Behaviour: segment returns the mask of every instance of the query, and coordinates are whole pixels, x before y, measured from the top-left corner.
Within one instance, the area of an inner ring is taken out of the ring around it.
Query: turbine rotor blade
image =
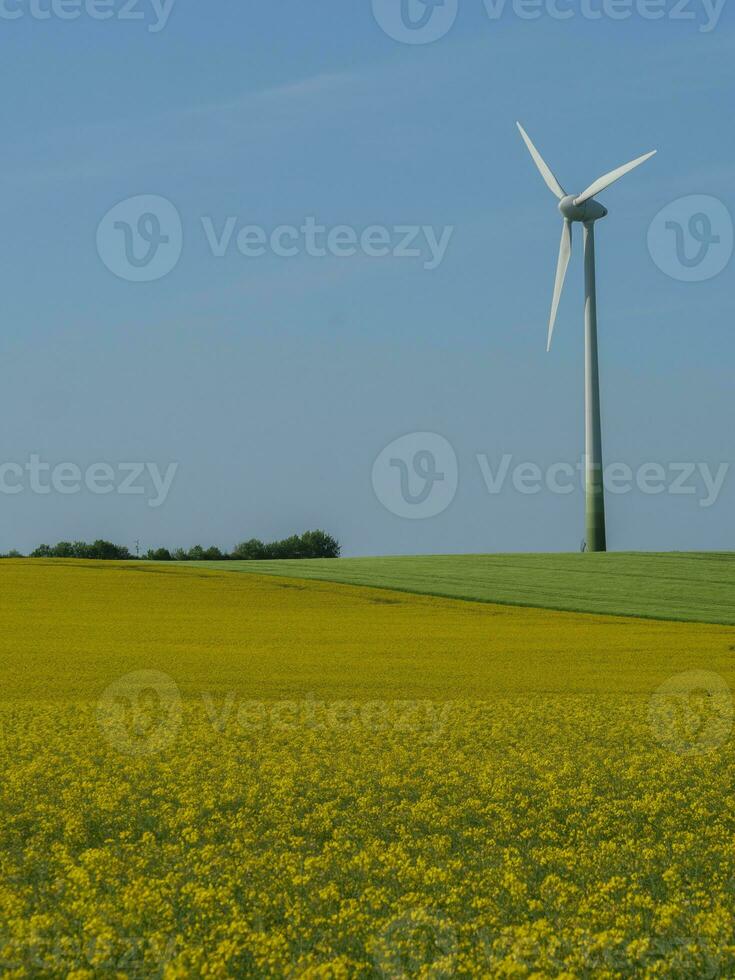
[[[655,155],[657,151],[654,150],[618,168],[599,178],[592,184],[580,195],[575,199],[574,204],[578,206],[582,204],[604,190],[623,176],[643,163]]]
[[[566,193],[538,151],[521,124],[517,121],[517,126],[522,137],[542,177],[549,188],[559,200],[566,196]]]
[[[572,222],[565,218],[563,225],[552,304],[549,326],[547,346],[547,353],[550,349],[557,313],[572,249]]]

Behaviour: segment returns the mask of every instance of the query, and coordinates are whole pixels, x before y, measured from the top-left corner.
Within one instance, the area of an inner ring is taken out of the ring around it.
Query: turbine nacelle
[[[561,199],[558,206],[559,210],[564,218],[573,222],[589,222],[599,220],[607,216],[608,211],[604,206],[594,199],[590,199],[578,204],[576,203],[577,199],[574,195],[567,195]]]

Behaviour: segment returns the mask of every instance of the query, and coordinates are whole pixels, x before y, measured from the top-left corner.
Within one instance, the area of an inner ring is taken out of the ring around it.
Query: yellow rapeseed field
[[[735,975],[735,819],[732,685],[735,681],[735,629],[499,607],[328,584],[143,564],[7,561],[0,563],[2,778],[0,785],[0,973],[6,977],[308,977],[714,977]]]

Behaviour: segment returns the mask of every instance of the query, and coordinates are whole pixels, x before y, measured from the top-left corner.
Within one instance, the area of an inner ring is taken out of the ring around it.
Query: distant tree
[[[314,558],[339,558],[341,551],[340,545],[336,539],[325,532],[320,530],[308,531],[303,534],[301,538],[301,547],[302,557],[311,559]]]
[[[203,554],[203,560],[208,561],[218,561],[223,560],[225,556],[218,547],[213,546],[206,549]]]
[[[84,557],[101,560],[128,560],[132,557],[127,547],[116,545],[108,541],[102,540],[96,540],[92,545],[84,545]]]
[[[205,548],[198,544],[187,551],[179,547],[172,552],[165,548],[149,549],[144,558],[153,561],[204,561],[243,560],[247,561],[297,559],[336,558],[340,557],[340,545],[336,539],[322,530],[306,531],[302,536],[294,535],[279,541],[265,543],[258,539],[252,539],[238,544],[230,555],[224,553],[216,546]],[[99,538],[91,544],[83,541],[74,542],[62,541],[52,547],[46,544],[40,545],[30,556],[36,558],[69,558],[103,560],[130,560],[132,556],[128,548]],[[23,557],[17,552],[11,552],[9,557]]]
[[[301,557],[301,539],[295,535],[283,540],[274,542],[266,546],[266,558],[275,560],[294,559]]]
[[[154,550],[148,550],[145,556],[146,560],[157,561],[170,561],[175,560],[169,550],[165,548],[159,548]]]
[[[233,550],[231,557],[237,560],[262,560],[265,556],[265,546],[262,541],[255,539],[250,540],[239,544]]]
[[[265,544],[255,538],[237,545],[230,556],[234,560],[269,560],[331,558],[338,558],[340,554],[340,546],[336,539],[321,530],[307,532],[300,536],[294,535],[282,540]]]
[[[30,557],[39,558],[66,558],[112,560],[127,560],[131,558],[128,548],[99,539],[91,544],[81,541],[72,543],[68,542],[60,542],[53,547],[43,544],[32,553]]]
[[[4,554],[0,554],[0,559],[4,559],[23,558],[24,556],[19,552],[15,550],[12,550]]]

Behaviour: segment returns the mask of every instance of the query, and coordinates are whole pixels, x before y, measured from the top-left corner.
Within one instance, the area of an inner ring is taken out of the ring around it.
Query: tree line
[[[338,558],[341,550],[338,541],[324,531],[315,530],[274,542],[266,543],[258,539],[251,539],[236,545],[230,554],[215,547],[205,548],[198,544],[188,550],[181,548],[171,550],[164,548],[150,549],[142,556],[133,556],[128,548],[101,539],[93,542],[60,542],[53,546],[42,544],[27,557],[34,558],[63,558],[105,560],[197,561],[210,561],[245,560],[249,561],[268,560]],[[16,551],[11,551],[0,558],[19,558],[26,557]]]

